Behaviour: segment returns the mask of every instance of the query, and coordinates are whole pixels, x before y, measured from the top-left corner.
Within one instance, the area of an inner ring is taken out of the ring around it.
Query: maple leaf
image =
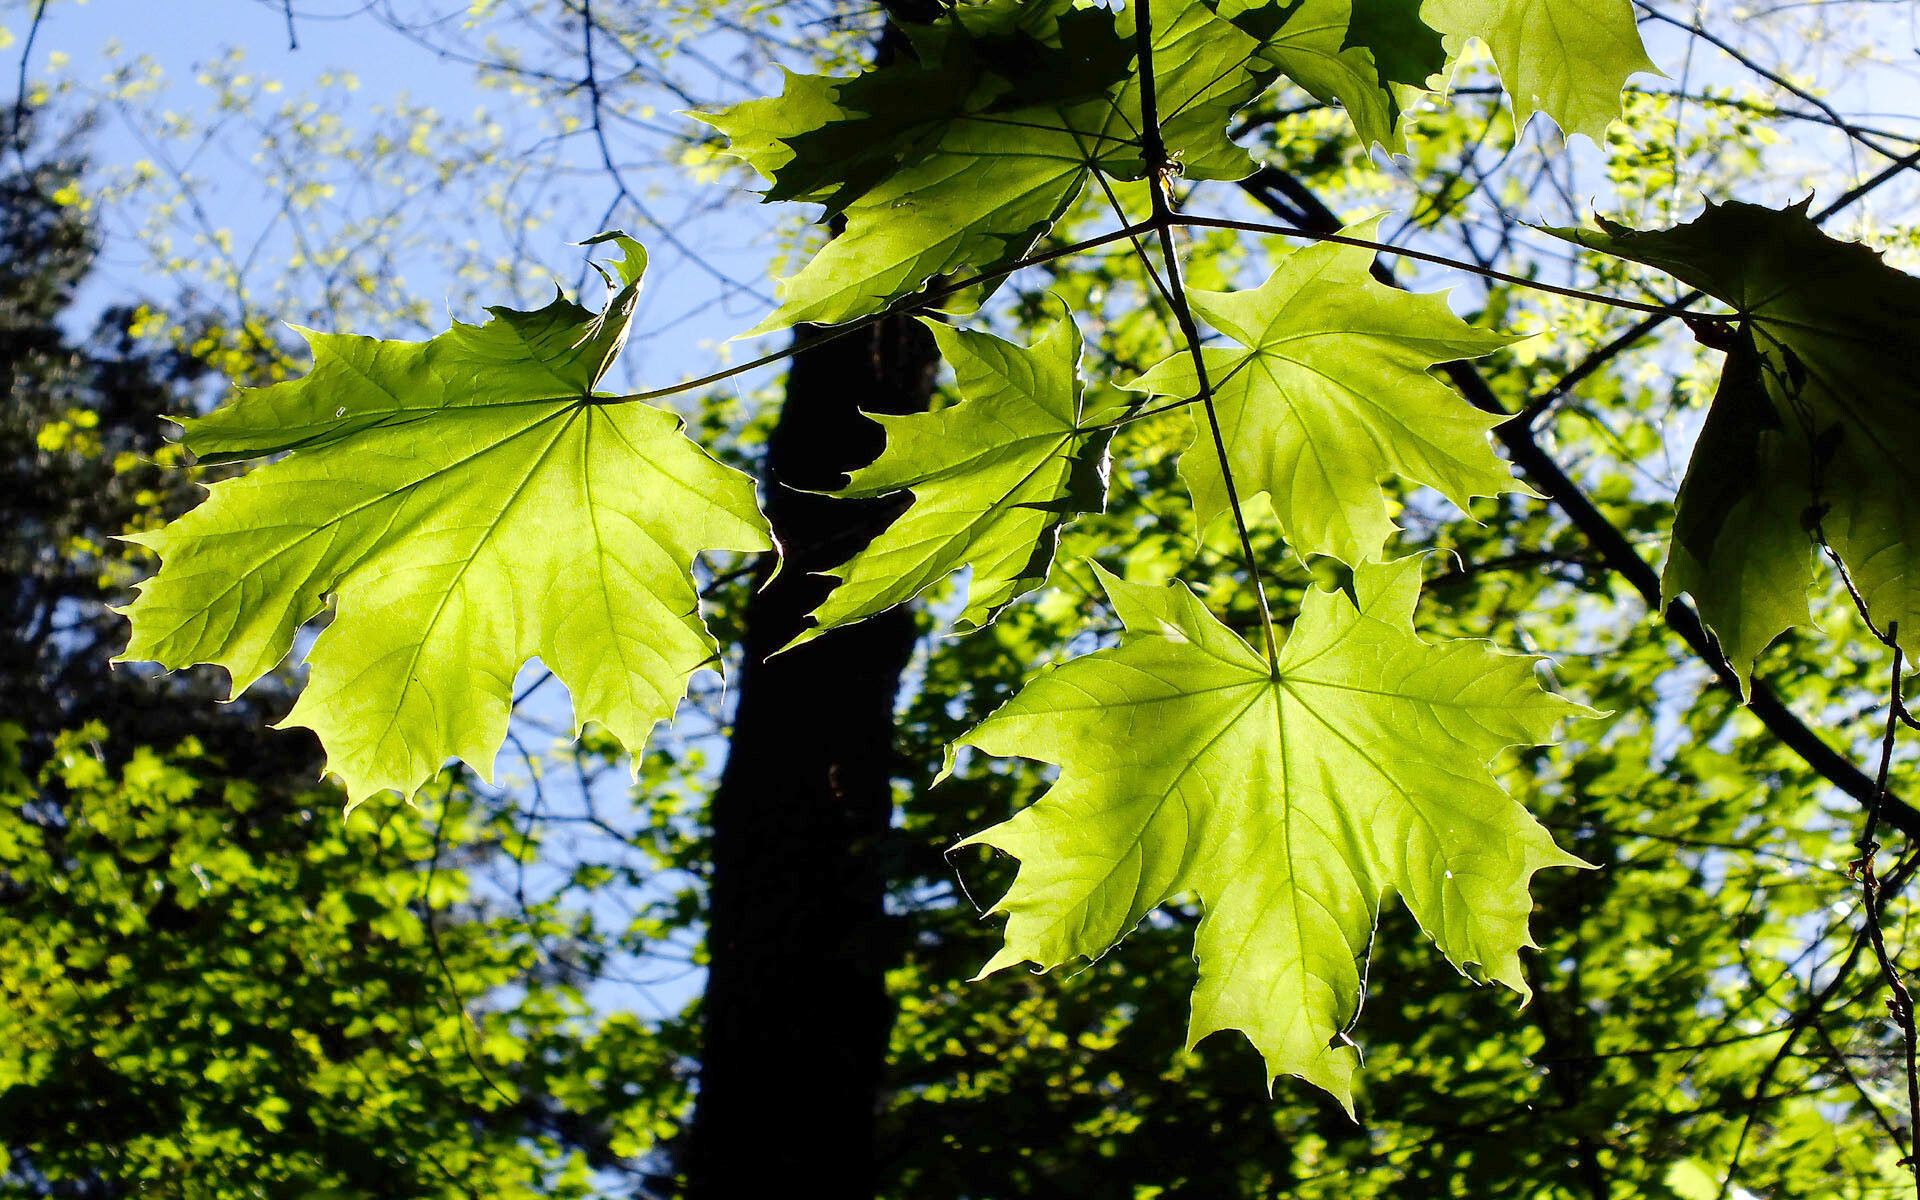
[[[1118,179],[1143,179],[1139,80],[1133,75],[1132,13],[1073,7],[1071,0],[1043,0],[1027,4],[962,4],[938,23],[908,27],[921,57],[845,79],[789,74],[783,95],[697,116],[729,135],[729,149],[769,181],[766,198],[816,200],[845,225],[800,271],[779,285],[780,305],[752,333],[808,322],[838,323],[876,312],[939,276],[997,270],[1024,257],[1068,208],[1094,169]],[[1251,38],[1194,3],[1155,27],[1156,90],[1165,144],[1191,179],[1234,179],[1250,173],[1254,164],[1226,135],[1227,118],[1266,86]]]
[[[1059,766],[1059,780],[1036,804],[965,842],[995,847],[1021,860],[1015,881],[993,911],[1008,915],[1005,942],[981,975],[1024,961],[1045,969],[1101,955],[1159,904],[1189,893],[1202,903],[1189,1046],[1218,1030],[1241,1029],[1264,1057],[1269,1076],[1296,1075],[1330,1092],[1351,1110],[1351,1078],[1358,1055],[1345,1037],[1362,1002],[1366,956],[1382,898],[1397,892],[1449,960],[1527,994],[1517,952],[1528,945],[1529,878],[1542,867],[1580,865],[1497,783],[1486,765],[1503,747],[1543,743],[1559,718],[1588,711],[1539,688],[1530,659],[1496,653],[1482,642],[1423,643],[1410,624],[1421,581],[1417,559],[1357,568],[1353,595],[1312,589],[1274,667],[1180,585],[1153,587],[1101,577],[1128,634],[1121,643],[1046,671],[958,743],[993,755],[1031,758]]]
[[[128,538],[157,552],[163,564],[126,610],[134,630],[123,659],[225,666],[238,693],[284,659],[299,628],[332,601],[335,616],[308,653],[309,681],[285,724],[313,728],[353,803],[388,787],[409,797],[453,756],[487,776],[506,733],[515,673],[536,656],[571,690],[577,723],[596,721],[636,752],[655,723],[671,715],[692,672],[716,658],[716,645],[701,621],[691,562],[702,551],[772,548],[748,478],[717,463],[683,435],[675,414],[592,392],[625,339],[646,258],[637,242],[609,234],[623,248],[616,294],[600,314],[561,298],[535,312],[496,308],[485,325],[459,324],[423,344],[308,332],[315,365],[305,377],[249,392],[210,416],[185,422],[187,446],[206,457],[233,459],[292,453],[212,488],[205,502],[162,530]]]
[[[1410,32],[1379,7],[1399,0],[1377,0],[1367,7],[1368,26],[1358,27],[1353,0],[1239,0],[1220,3],[1218,13],[1259,41],[1259,59],[1323,102],[1341,104],[1365,144],[1379,143],[1391,151],[1402,151],[1406,145],[1397,124],[1401,109],[1378,55],[1384,47],[1354,38],[1378,37],[1384,44]],[[1407,69],[1405,56],[1389,58],[1395,70]]]
[[[1828,237],[1808,216],[1805,200],[1784,210],[1737,202],[1710,204],[1696,220],[1664,230],[1635,230],[1601,218],[1599,229],[1549,231],[1596,250],[1655,267],[1733,307],[1735,326],[1721,381],[1677,500],[1673,543],[1662,581],[1666,599],[1690,593],[1744,683],[1756,655],[1785,630],[1808,620],[1806,593],[1813,579],[1811,527],[1819,527],[1842,559],[1880,629],[1896,622],[1908,653],[1920,652],[1920,506],[1913,503],[1920,452],[1920,393],[1909,349],[1920,335],[1920,280],[1888,265],[1869,247]]]
[[[1811,488],[1794,483],[1813,479],[1809,442],[1786,429],[1768,395],[1764,378],[1767,367],[1750,329],[1736,333],[1675,505],[1672,542],[1662,578],[1663,601],[1670,602],[1682,593],[1692,596],[1744,687],[1753,661],[1782,631],[1811,621],[1807,593],[1813,581],[1814,544],[1802,522],[1812,501]]]
[[[828,629],[865,619],[906,601],[962,566],[972,570],[966,607],[956,623],[964,630],[984,625],[1015,599],[1045,582],[1061,528],[1072,515],[1103,509],[1114,422],[1128,408],[1124,396],[1089,402],[1077,372],[1082,338],[1066,316],[1029,349],[994,336],[927,322],[946,361],[953,366],[962,402],[930,413],[871,415],[886,428],[886,448],[876,461],[854,473],[848,486],[832,494],[850,498],[875,497],[911,488],[913,505],[863,549],[831,573],[841,580],[813,615],[816,625],[796,640],[805,641]]]
[[[1287,538],[1300,554],[1326,554],[1352,564],[1378,556],[1394,527],[1378,480],[1388,473],[1432,487],[1463,508],[1472,496],[1522,490],[1487,438],[1500,418],[1475,409],[1427,371],[1437,363],[1485,355],[1517,339],[1473,328],[1451,313],[1444,293],[1413,294],[1384,286],[1370,276],[1372,250],[1324,242],[1286,253],[1265,284],[1246,292],[1190,292],[1193,311],[1243,348],[1208,347],[1203,352],[1233,476],[1244,501],[1267,496]],[[1230,513],[1225,478],[1203,411],[1195,405],[1193,438],[1181,460],[1181,470],[1203,525]],[[1160,395],[1191,396],[1200,390],[1191,357],[1176,353],[1125,387]],[[1369,239],[1377,232],[1378,217],[1345,232]]]
[[[1374,59],[1381,88],[1399,85],[1424,90],[1429,79],[1445,70],[1447,56],[1440,33],[1421,18],[1423,0],[1353,0],[1346,44],[1366,48]]]
[[[1608,125],[1621,114],[1621,94],[1628,78],[1638,72],[1662,75],[1644,49],[1630,0],[1426,0],[1419,12],[1424,21],[1442,33],[1448,50],[1457,57],[1472,38],[1487,44],[1514,109],[1516,127],[1523,126],[1535,111],[1546,113],[1567,134],[1585,134],[1597,143],[1603,142]]]

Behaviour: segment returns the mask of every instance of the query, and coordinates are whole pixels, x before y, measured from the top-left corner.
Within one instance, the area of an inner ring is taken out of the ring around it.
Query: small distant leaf
[[[1192,292],[1194,311],[1244,348],[1210,347],[1203,352],[1237,488],[1244,502],[1267,495],[1287,538],[1300,554],[1322,553],[1353,564],[1379,555],[1394,527],[1379,480],[1389,474],[1431,486],[1462,507],[1471,497],[1521,489],[1491,447],[1488,432],[1500,418],[1475,409],[1428,372],[1437,363],[1486,355],[1516,339],[1474,328],[1453,315],[1443,293],[1420,295],[1389,288],[1370,277],[1371,250],[1324,242],[1287,253],[1266,283],[1249,292]],[[1202,409],[1194,405],[1194,436],[1181,459],[1181,470],[1203,524],[1230,512],[1223,472]],[[1126,387],[1159,395],[1190,396],[1199,390],[1190,356],[1178,352]],[[1370,239],[1377,231],[1377,218],[1347,232]]]
[[[1554,230],[1558,237],[1657,268],[1735,308],[1738,331],[1677,503],[1673,544],[1662,586],[1667,598],[1689,592],[1744,680],[1755,656],[1783,631],[1807,620],[1806,593],[1812,576],[1807,514],[1816,513],[1881,629],[1896,621],[1909,654],[1920,649],[1920,506],[1913,502],[1920,480],[1920,378],[1913,370],[1911,348],[1920,338],[1920,280],[1888,266],[1873,249],[1826,236],[1807,216],[1807,201],[1781,211],[1734,201],[1710,206],[1694,221],[1668,229],[1638,231],[1601,218],[1599,230]]]
[[[1128,634],[1121,643],[1041,674],[958,744],[1059,765],[1059,782],[1030,808],[968,840],[1018,857],[1016,881],[994,910],[1008,915],[1005,943],[981,974],[1026,961],[1045,969],[1101,955],[1163,901],[1192,894],[1205,909],[1194,946],[1199,965],[1188,1044],[1219,1030],[1241,1029],[1264,1057],[1269,1075],[1298,1075],[1350,1105],[1356,1053],[1345,1037],[1363,1001],[1366,957],[1382,898],[1397,892],[1449,960],[1527,994],[1517,952],[1528,945],[1529,878],[1542,867],[1579,865],[1494,779],[1486,765],[1503,747],[1543,743],[1559,718],[1586,711],[1539,688],[1530,659],[1499,654],[1480,642],[1423,643],[1410,624],[1421,581],[1417,559],[1356,569],[1357,606],[1344,595],[1312,589],[1274,669],[1181,585],[1157,588],[1101,577]]]
[[[909,599],[962,566],[972,568],[968,602],[957,624],[963,629],[984,625],[1013,600],[1045,582],[1062,526],[1075,514],[1103,508],[1112,428],[1102,429],[1125,411],[1124,397],[1088,404],[1078,372],[1081,337],[1068,316],[1029,349],[988,335],[928,322],[945,359],[954,367],[962,403],[932,413],[873,416],[886,428],[886,449],[873,464],[855,473],[841,497],[871,497],[911,488],[915,500],[901,517],[834,573],[842,580],[813,616],[817,624],[803,638],[877,614]]]
[[[1524,125],[1535,111],[1546,113],[1567,134],[1584,134],[1601,143],[1609,124],[1621,114],[1621,94],[1630,75],[1641,72],[1659,75],[1640,38],[1631,0],[1427,0],[1420,10],[1424,20],[1443,33],[1448,51],[1458,56],[1475,37],[1488,46],[1513,105],[1516,125]]]
[[[772,546],[749,479],[714,461],[685,437],[673,413],[592,392],[625,339],[645,259],[637,243],[622,238],[621,289],[599,314],[561,298],[533,313],[496,307],[484,326],[460,324],[423,344],[309,333],[315,364],[306,377],[250,392],[205,419],[186,421],[188,446],[204,456],[241,459],[293,451],[243,477],[214,485],[205,503],[161,531],[132,536],[164,561],[127,610],[134,632],[125,656],[177,668],[205,662],[225,666],[238,693],[283,659],[299,627],[333,601],[334,617],[308,653],[309,682],[286,723],[315,729],[352,803],[387,787],[409,796],[456,755],[487,776],[507,730],[514,674],[537,655],[573,693],[576,722],[597,721],[636,752],[656,722],[671,716],[691,673],[717,656],[700,616],[691,563],[704,550],[765,550]]]

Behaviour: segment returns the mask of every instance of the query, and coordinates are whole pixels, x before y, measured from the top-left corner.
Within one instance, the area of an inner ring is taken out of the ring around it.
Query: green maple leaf
[[[1443,33],[1448,50],[1457,56],[1472,38],[1487,44],[1514,107],[1516,125],[1524,125],[1535,111],[1545,112],[1568,136],[1580,132],[1601,143],[1609,124],[1621,114],[1621,94],[1628,78],[1636,72],[1661,73],[1645,52],[1630,0],[1427,0],[1419,12],[1426,22]]]
[[[1417,559],[1356,569],[1353,601],[1343,594],[1311,589],[1275,667],[1217,619],[1182,585],[1158,588],[1101,578],[1128,632],[1121,644],[1049,669],[959,742],[994,755],[1027,757],[1060,766],[1058,782],[1033,806],[970,839],[1019,858],[1015,883],[994,910],[1008,915],[1005,943],[981,974],[1025,961],[1046,969],[1102,954],[1163,901],[1190,894],[1203,905],[1189,1045],[1218,1030],[1241,1029],[1264,1057],[1269,1075],[1298,1075],[1350,1104],[1356,1053],[1344,1035],[1359,1014],[1368,948],[1382,898],[1397,892],[1449,960],[1526,994],[1518,951],[1528,945],[1529,878],[1542,867],[1579,865],[1494,779],[1486,765],[1503,747],[1543,743],[1558,719],[1585,710],[1538,688],[1530,659],[1499,654],[1479,642],[1423,643],[1410,624],[1421,581]]]
[[[1920,392],[1908,350],[1920,335],[1920,280],[1890,267],[1872,249],[1826,236],[1808,217],[1806,201],[1782,211],[1734,202],[1709,205],[1698,219],[1670,229],[1639,231],[1602,219],[1599,230],[1551,231],[1583,245],[1657,268],[1731,306],[1737,315],[1721,383],[1676,503],[1673,545],[1662,581],[1666,599],[1689,592],[1744,681],[1755,656],[1782,631],[1808,620],[1806,593],[1813,578],[1811,526],[1817,523],[1844,562],[1879,627],[1896,623],[1909,654],[1920,649],[1920,507],[1912,501],[1920,467]]]
[[[126,611],[134,631],[124,659],[225,666],[238,693],[285,658],[298,629],[332,601],[335,616],[308,653],[309,683],[285,723],[315,729],[352,803],[386,787],[410,796],[454,756],[488,776],[510,717],[510,689],[517,671],[536,656],[572,691],[577,722],[597,721],[636,752],[655,723],[671,715],[692,672],[714,660],[717,648],[700,619],[691,561],[704,550],[766,550],[772,546],[749,479],[715,462],[683,435],[673,413],[592,393],[626,336],[646,257],[636,242],[609,234],[628,252],[610,305],[596,314],[562,298],[533,313],[496,307],[485,325],[460,324],[423,344],[309,333],[315,365],[305,377],[250,392],[209,417],[185,422],[188,447],[208,457],[245,458],[294,451],[240,478],[213,485],[205,502],[163,530],[130,538],[158,553],[163,563]]]
[[[1024,5],[962,3],[941,21],[914,29],[921,58],[844,79],[789,74],[783,95],[700,116],[729,137],[729,150],[768,180],[767,198],[819,201],[845,225],[799,272],[779,285],[781,304],[753,333],[805,322],[838,323],[876,312],[941,276],[999,270],[1027,255],[1072,203],[1094,169],[1119,179],[1143,179],[1139,83],[1132,73],[1132,14],[1074,7],[1070,0],[1044,0]],[[1231,179],[1250,173],[1253,163],[1226,135],[1227,118],[1265,87],[1252,39],[1195,3],[1155,26],[1156,91],[1166,145],[1190,178]]]
[[[1447,56],[1440,33],[1421,19],[1422,0],[1354,0],[1346,43],[1368,49],[1374,59],[1381,88],[1397,84],[1423,90],[1429,79],[1445,70]]]
[[[1015,599],[1045,582],[1061,528],[1072,515],[1104,508],[1112,424],[1127,408],[1123,398],[1088,403],[1077,371],[1082,338],[1068,316],[1029,349],[987,334],[927,322],[954,373],[963,402],[931,413],[872,416],[886,428],[886,448],[874,463],[856,472],[839,497],[875,497],[911,488],[914,503],[866,547],[833,572],[841,581],[813,615],[816,624],[799,641],[879,613],[910,599],[962,566],[972,568],[967,604],[957,623],[964,630],[984,625]]]
[[[1753,661],[1782,631],[1810,621],[1807,593],[1813,581],[1814,544],[1802,522],[1812,498],[1810,488],[1793,483],[1813,478],[1808,441],[1787,431],[1767,394],[1765,362],[1749,329],[1737,332],[1676,503],[1670,554],[1661,581],[1665,601],[1691,594],[1744,685]]]
[[[1360,26],[1353,0],[1222,0],[1218,13],[1258,40],[1260,59],[1322,102],[1342,104],[1364,143],[1385,145],[1391,152],[1404,149],[1405,141],[1398,127],[1399,105],[1379,55],[1381,47],[1355,37],[1375,37],[1389,46],[1411,30],[1381,24],[1388,16],[1379,7],[1399,0],[1376,0],[1366,7],[1369,26]],[[1389,59],[1395,70],[1405,70],[1410,59],[1400,54]],[[1416,13],[1412,24],[1420,27]]]
[[[769,181],[764,200],[820,202],[833,215],[926,149],[944,123],[961,116],[1005,112],[1055,100],[1075,103],[1101,94],[1125,80],[1133,53],[1106,13],[1072,8],[1069,0],[961,4],[935,24],[902,24],[917,54],[846,79],[786,71],[783,95],[752,100],[716,112],[691,114],[729,137],[728,153],[749,164]]]
[[[1522,489],[1492,449],[1487,432],[1501,419],[1473,408],[1427,370],[1436,363],[1485,355],[1516,339],[1473,328],[1452,314],[1443,293],[1420,295],[1389,288],[1370,277],[1371,250],[1323,242],[1288,253],[1265,283],[1249,292],[1191,292],[1192,309],[1243,348],[1208,347],[1203,353],[1234,479],[1243,501],[1267,497],[1288,539],[1300,554],[1326,554],[1352,564],[1378,556],[1394,527],[1379,480],[1390,474],[1432,487],[1463,507],[1471,497]],[[1181,470],[1203,525],[1230,513],[1226,482],[1202,409],[1195,405],[1193,439],[1181,458]],[[1160,395],[1190,397],[1200,390],[1191,358],[1176,353],[1126,387]],[[1347,232],[1370,239],[1377,231],[1378,217]]]

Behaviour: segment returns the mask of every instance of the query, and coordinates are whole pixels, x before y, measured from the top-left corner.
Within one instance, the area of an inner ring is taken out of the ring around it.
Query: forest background
[[[591,279],[574,241],[617,225],[648,241],[655,264],[622,372],[635,388],[693,376],[781,345],[727,341],[766,310],[770,282],[819,236],[755,198],[709,128],[682,115],[778,90],[778,68],[850,71],[884,48],[885,11],[863,3],[51,1],[0,6],[0,82],[17,82],[0,177],[0,365],[7,478],[0,530],[5,811],[0,813],[0,1184],[13,1196],[729,1196],[747,1180],[815,1178],[832,1194],[907,1196],[1879,1196],[1899,1191],[1908,1123],[1900,1056],[1849,875],[1860,810],[1761,727],[1557,508],[1520,496],[1477,503],[1478,528],[1443,520],[1431,495],[1404,494],[1402,549],[1431,549],[1421,623],[1550,656],[1561,686],[1614,718],[1508,762],[1505,782],[1596,870],[1540,877],[1529,1007],[1459,979],[1398,912],[1374,949],[1359,1120],[1287,1079],[1269,1096],[1250,1048],[1224,1036],[1183,1051],[1193,912],[1173,907],[1083,971],[968,983],[999,937],[969,898],[1000,893],[1009,865],[951,845],[1028,802],[1046,782],[1038,765],[969,761],[936,789],[941,749],[1104,611],[1086,559],[1151,582],[1230,549],[1201,543],[1172,491],[1173,436],[1130,432],[1141,485],[1071,533],[1048,591],[967,639],[942,636],[952,597],[852,630],[833,668],[709,676],[633,771],[606,740],[570,741],[565,696],[533,667],[494,784],[450,770],[414,809],[377,800],[345,818],[305,731],[269,732],[298,675],[229,705],[218,677],[108,668],[127,634],[108,609],[152,564],[113,536],[178,515],[197,495],[161,418],[303,369],[295,325],[418,338],[503,300],[530,306]],[[1415,112],[1407,158],[1365,155],[1337,108],[1283,90],[1242,114],[1240,136],[1268,166],[1245,184],[1205,184],[1217,204],[1320,228],[1386,210],[1386,240],[1545,280],[1668,302],[1656,278],[1600,264],[1526,226],[1682,221],[1709,198],[1824,204],[1920,147],[1913,4],[1639,5],[1661,79],[1640,74],[1603,146],[1514,122],[1483,64],[1470,64],[1452,103]],[[1683,329],[1401,262],[1404,282],[1454,287],[1454,309],[1540,336],[1490,359],[1484,380],[1649,563],[1659,563],[1680,472],[1714,382]],[[680,399],[701,439],[779,488],[829,485],[878,443],[855,409],[925,404],[933,365],[910,330],[882,329],[867,344],[809,355]],[[1833,585],[1820,622],[1769,650],[1759,674],[1857,764],[1875,759],[1888,663]],[[1018,338],[1050,319],[1049,292],[1101,313],[1109,374],[1145,368],[1166,349],[1134,260],[1115,252],[1020,277],[992,314]],[[704,579],[710,621],[748,657],[805,608],[741,560]],[[1826,227],[1920,264],[1914,171],[1880,181]],[[1259,277],[1262,240],[1219,231],[1190,246],[1199,286]],[[1896,954],[1907,945],[1909,856],[1890,864],[1884,925]],[[710,929],[724,920],[742,973],[709,989]],[[1094,194],[1059,232],[1105,228],[1112,214]],[[834,547],[800,546],[801,566],[838,562]],[[737,720],[737,698],[759,687],[759,715]],[[1275,558],[1296,591],[1312,576]]]

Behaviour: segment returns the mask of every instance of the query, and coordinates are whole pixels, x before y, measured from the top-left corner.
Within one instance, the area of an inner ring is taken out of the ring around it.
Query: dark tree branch
[[[48,0],[38,0],[22,48],[17,80],[15,103],[10,119],[12,140],[23,174],[31,175],[28,159],[26,120],[30,68],[33,50],[45,16]]]

